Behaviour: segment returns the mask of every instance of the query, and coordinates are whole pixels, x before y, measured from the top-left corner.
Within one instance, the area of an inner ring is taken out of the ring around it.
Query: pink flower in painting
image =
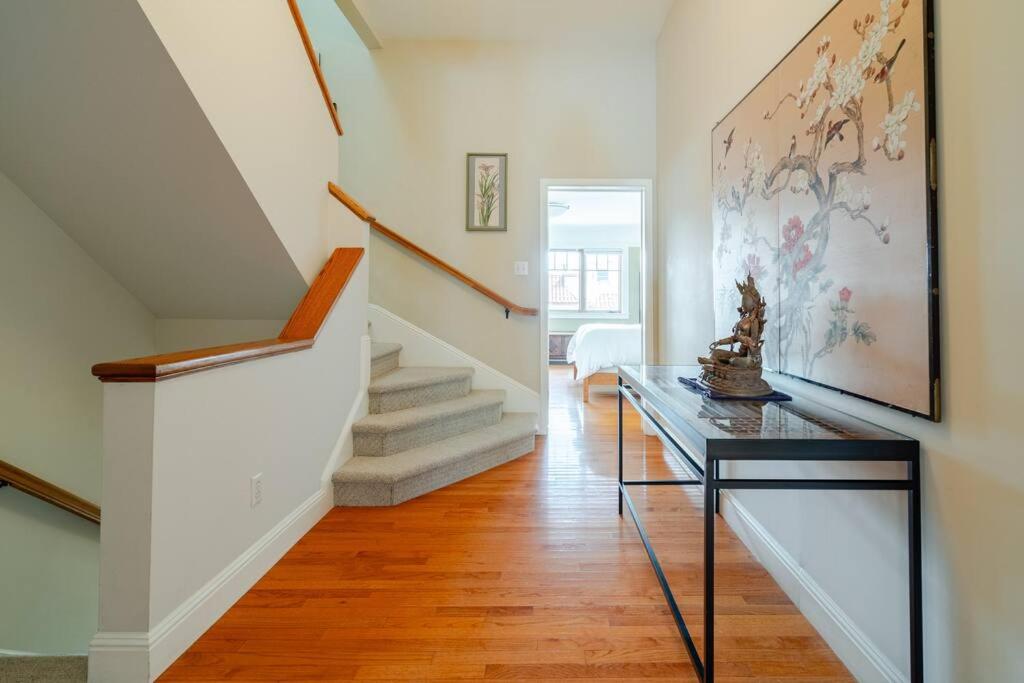
[[[783,251],[788,252],[792,250],[804,233],[804,226],[799,216],[792,216],[783,227],[783,235],[784,243],[782,246]]]
[[[803,250],[799,258],[794,264],[793,270],[794,276],[801,270],[808,265],[812,258],[812,254],[807,244],[803,244]]]
[[[756,280],[761,278],[766,272],[766,270],[760,261],[760,258],[755,254],[748,254],[746,258],[746,269],[748,274]]]
[[[847,287],[843,287],[839,292],[839,297],[841,302],[845,304],[850,302],[852,295],[852,291]]]

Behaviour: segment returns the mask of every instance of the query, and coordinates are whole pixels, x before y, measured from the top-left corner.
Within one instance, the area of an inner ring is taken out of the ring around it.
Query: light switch
[[[528,261],[515,261],[514,264],[514,273],[517,275],[528,275]]]

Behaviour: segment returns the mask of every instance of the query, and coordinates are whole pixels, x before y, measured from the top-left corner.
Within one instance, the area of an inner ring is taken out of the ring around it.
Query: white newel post
[[[151,629],[150,593],[151,589],[152,525],[155,383],[105,383],[103,390],[103,426],[102,507],[99,609],[98,631],[90,644],[89,659],[89,681],[96,683],[134,683],[151,680],[149,633]]]

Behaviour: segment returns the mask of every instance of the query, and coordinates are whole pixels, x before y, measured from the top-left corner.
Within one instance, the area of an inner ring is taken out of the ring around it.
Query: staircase
[[[473,369],[466,367],[400,367],[401,344],[373,343],[371,357],[371,381],[369,387],[369,415],[353,425],[353,457],[333,475],[335,504],[339,506],[384,506],[395,505],[469,477],[533,451],[536,431],[536,415],[532,413],[504,413],[504,391],[473,391],[472,386]]]

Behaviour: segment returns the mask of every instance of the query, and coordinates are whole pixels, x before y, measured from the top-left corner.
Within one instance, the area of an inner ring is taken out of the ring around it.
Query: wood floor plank
[[[579,401],[579,386],[565,369],[555,368],[551,377],[550,429],[533,454],[394,508],[338,508],[331,511],[161,677],[161,681],[544,680],[696,680],[632,521],[616,514],[616,421],[614,396],[593,393],[589,404]],[[718,680],[724,683],[796,680],[804,683],[853,680],[842,664],[721,519],[716,526],[716,635]],[[702,499],[699,488],[637,487],[634,499],[692,631],[699,635],[702,621]],[[643,436],[636,414],[627,410],[625,448],[628,477],[671,478],[686,474],[656,438]]]

